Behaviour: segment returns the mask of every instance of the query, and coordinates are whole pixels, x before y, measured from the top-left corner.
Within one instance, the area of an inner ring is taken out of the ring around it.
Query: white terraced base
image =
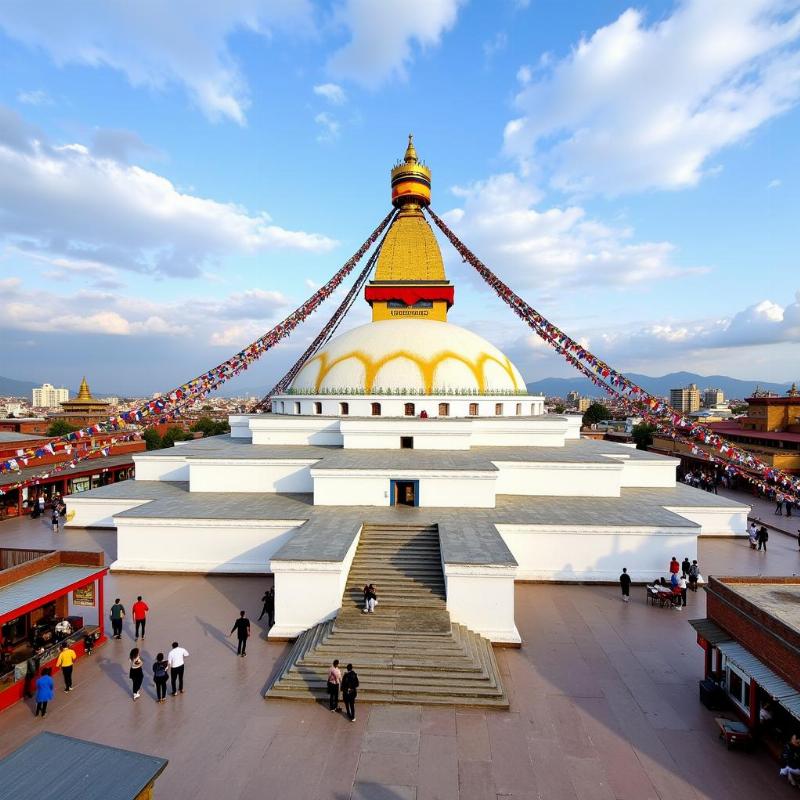
[[[342,607],[337,618],[313,627],[299,637],[265,696],[300,699],[325,698],[328,668],[335,657],[344,665],[352,661],[360,679],[359,700],[386,702],[508,706],[490,641],[459,625],[451,624],[446,608],[437,528],[365,526],[351,567]],[[364,584],[375,583],[379,602],[374,614],[362,614]]]

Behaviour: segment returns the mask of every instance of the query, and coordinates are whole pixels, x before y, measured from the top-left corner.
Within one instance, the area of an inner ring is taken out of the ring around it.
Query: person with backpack
[[[346,713],[351,722],[355,722],[355,703],[357,695],[357,689],[359,685],[359,680],[357,674],[354,670],[352,664],[348,662],[344,676],[342,676],[341,683],[342,696]]]
[[[689,587],[692,591],[697,592],[697,586],[700,573],[698,564],[697,560],[693,560],[690,566],[688,573],[688,577]]]
[[[156,659],[152,666],[154,683],[156,688],[157,702],[162,703],[166,702],[167,690],[168,670],[169,666],[164,656],[163,652],[158,652]]]

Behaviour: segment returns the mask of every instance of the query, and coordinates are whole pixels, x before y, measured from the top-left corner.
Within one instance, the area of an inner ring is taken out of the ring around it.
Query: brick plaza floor
[[[718,741],[712,713],[699,704],[697,684],[702,672],[702,653],[686,620],[705,615],[704,593],[689,594],[689,608],[682,612],[646,606],[643,589],[634,586],[631,604],[622,604],[614,587],[517,585],[516,619],[525,644],[521,649],[496,651],[511,702],[510,712],[361,704],[355,724],[311,702],[265,701],[260,697],[270,674],[285,653],[286,645],[265,642],[262,627],[250,641],[247,659],[235,657],[235,643],[226,636],[240,607],[256,618],[267,578],[134,575],[109,575],[105,598],[121,597],[127,606],[141,593],[152,608],[143,649],[148,670],[154,654],[176,639],[191,652],[186,669],[186,693],[158,706],[150,682],[137,702],[130,701],[127,655],[134,642],[127,622],[123,641],[112,641],[76,663],[74,692],[57,692],[45,721],[33,717],[31,705],[23,702],[0,714],[0,757],[44,729],[167,757],[171,761],[156,785],[155,797],[205,799],[294,798],[460,800],[499,798],[674,800],[705,798],[730,800],[798,796],[777,775],[777,767],[765,753],[728,752]],[[704,574],[790,574],[800,572],[796,540],[774,533],[767,553],[753,553],[744,540],[701,540],[701,567]],[[0,522],[0,546],[18,546],[105,549],[109,561],[115,557],[115,533],[96,530],[52,534],[45,521],[25,519]],[[66,765],[49,765],[56,776]]]

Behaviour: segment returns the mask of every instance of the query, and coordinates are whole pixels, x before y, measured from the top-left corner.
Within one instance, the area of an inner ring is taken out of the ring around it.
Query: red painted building
[[[15,703],[31,690],[36,678],[44,666],[54,667],[61,644],[68,644],[81,658],[85,653],[84,641],[89,635],[97,646],[105,643],[103,579],[108,570],[102,552],[49,551],[2,548],[0,555],[0,711]]]

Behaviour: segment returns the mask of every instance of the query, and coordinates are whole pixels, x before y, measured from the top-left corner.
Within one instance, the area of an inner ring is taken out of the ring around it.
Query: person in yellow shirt
[[[68,692],[72,691],[72,676],[74,663],[77,658],[76,652],[67,645],[65,643],[61,648],[59,655],[56,662],[56,667],[61,669],[63,676],[65,688],[64,691]]]

